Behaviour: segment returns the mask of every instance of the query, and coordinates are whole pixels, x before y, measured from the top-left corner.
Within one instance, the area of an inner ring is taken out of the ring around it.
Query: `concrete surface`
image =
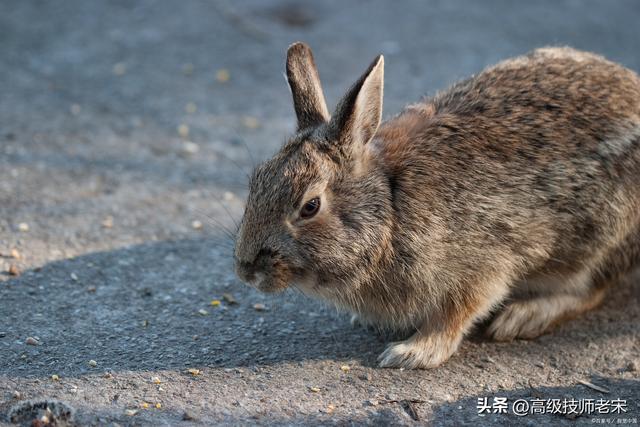
[[[57,399],[74,408],[77,425],[349,424],[522,425],[595,424],[607,418],[626,424],[640,419],[639,344],[640,285],[636,279],[620,285],[601,308],[535,341],[496,344],[475,333],[446,365],[431,371],[380,370],[374,363],[387,338],[349,326],[347,316],[290,292],[274,296],[263,296],[239,284],[231,271],[230,243],[222,227],[231,227],[241,214],[247,172],[255,162],[275,151],[295,125],[288,91],[282,77],[285,48],[295,40],[306,40],[314,49],[329,102],[333,104],[379,51],[386,55],[385,115],[496,61],[547,44],[566,44],[598,52],[640,71],[640,3],[633,1],[357,1],[298,2],[280,1],[23,1],[3,1],[0,25],[0,272],[0,424],[9,422],[11,407],[28,399]],[[477,402],[484,397],[531,398],[627,399],[627,414],[570,416],[550,415],[478,414]],[[585,380],[609,390],[607,394],[578,383]],[[238,303],[223,301],[223,293],[231,293]],[[38,345],[25,344],[30,336]]]

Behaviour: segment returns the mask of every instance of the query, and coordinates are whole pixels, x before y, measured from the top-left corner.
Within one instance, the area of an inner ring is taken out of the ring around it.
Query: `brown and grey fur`
[[[381,124],[384,59],[379,56],[329,116],[310,49],[300,42],[288,48],[287,72],[298,120],[298,130],[279,153],[255,170],[235,249],[236,269],[240,277],[263,291],[274,291],[292,285],[355,313],[362,322],[416,332],[406,341],[391,344],[380,357],[381,366],[415,368],[435,367],[451,356],[470,327],[497,307],[502,307],[487,331],[496,340],[537,337],[558,322],[592,308],[602,300],[607,286],[640,262],[640,80],[635,73],[595,55],[566,48],[545,48],[501,63],[421,103],[409,106],[401,114]],[[307,221],[298,216],[301,205],[313,197],[321,197],[320,213]]]

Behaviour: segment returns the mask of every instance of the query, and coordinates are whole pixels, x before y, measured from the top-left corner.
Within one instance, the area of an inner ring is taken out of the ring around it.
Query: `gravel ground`
[[[313,46],[329,102],[333,103],[379,51],[386,55],[385,116],[391,115],[407,104],[503,58],[543,45],[566,44],[598,52],[640,71],[640,3],[633,1],[462,1],[350,2],[226,1],[50,1],[3,2],[0,24],[0,424],[30,417],[38,399],[56,399],[58,408],[72,407],[77,425],[341,424],[528,425],[576,425],[602,422],[637,423],[640,416],[639,277],[620,284],[602,307],[538,340],[498,344],[484,340],[480,327],[445,366],[429,371],[380,370],[374,362],[388,338],[349,325],[347,316],[292,292],[267,297],[243,286],[233,277],[227,229],[241,216],[247,172],[254,163],[274,152],[294,126],[288,90],[282,77],[285,48],[294,40],[305,40]],[[478,414],[478,399],[490,399],[625,399],[628,413],[604,415]],[[584,381],[606,388],[607,394],[580,383]]]

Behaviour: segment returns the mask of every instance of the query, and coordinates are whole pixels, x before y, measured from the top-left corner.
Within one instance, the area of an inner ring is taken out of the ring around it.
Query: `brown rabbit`
[[[635,73],[595,55],[566,48],[545,48],[498,64],[424,102],[407,107],[403,112],[381,125],[384,61],[379,55],[339,103],[332,117],[328,113],[311,50],[303,43],[289,47],[286,68],[298,121],[298,131],[273,158],[256,168],[250,182],[250,190],[235,249],[236,270],[240,278],[267,293],[294,284],[304,292],[329,301],[356,314],[362,322],[415,332],[408,340],[391,344],[379,358],[382,367],[431,368],[450,358],[471,326],[498,307],[502,307],[487,331],[496,340],[537,337],[556,323],[592,308],[602,302],[607,284],[640,262],[640,80]]]

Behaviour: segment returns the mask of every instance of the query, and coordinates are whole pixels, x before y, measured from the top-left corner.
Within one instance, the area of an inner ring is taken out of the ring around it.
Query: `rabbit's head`
[[[367,275],[374,274],[390,243],[392,221],[390,184],[376,158],[376,151],[370,143],[381,121],[384,61],[379,55],[339,103],[333,116],[328,113],[311,50],[305,44],[295,43],[288,49],[286,69],[298,123],[297,131],[274,157],[257,167],[252,175],[246,208],[237,236],[234,256],[236,272],[242,280],[263,291],[277,291],[293,284],[320,294],[355,286]]]

